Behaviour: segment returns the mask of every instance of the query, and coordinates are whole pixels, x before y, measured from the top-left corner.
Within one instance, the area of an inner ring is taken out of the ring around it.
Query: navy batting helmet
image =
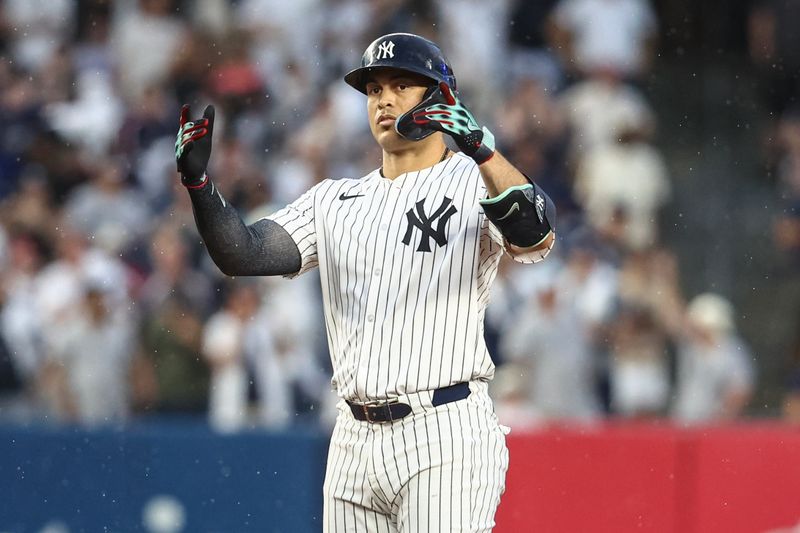
[[[437,45],[429,40],[417,35],[406,33],[391,33],[378,38],[369,45],[362,57],[361,66],[348,73],[344,78],[347,83],[361,92],[366,94],[367,75],[371,69],[379,67],[392,67],[420,74],[433,80],[437,83],[445,81],[453,90],[457,90],[456,81],[452,68]]]

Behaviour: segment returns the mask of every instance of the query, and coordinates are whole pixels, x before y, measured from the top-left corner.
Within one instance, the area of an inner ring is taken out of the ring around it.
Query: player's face
[[[366,85],[368,113],[371,131],[376,140],[385,151],[391,151],[408,147],[411,142],[399,136],[394,127],[397,118],[421,102],[425,92],[432,83],[430,79],[414,73],[392,68],[384,68],[372,73]]]

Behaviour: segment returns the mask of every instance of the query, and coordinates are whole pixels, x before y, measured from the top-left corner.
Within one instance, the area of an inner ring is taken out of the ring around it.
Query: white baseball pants
[[[412,406],[412,413],[397,421],[389,423],[372,423],[355,419],[344,400],[338,404],[339,411],[330,446],[324,486],[324,531],[329,533],[356,532],[394,533],[487,532],[494,527],[494,516],[504,489],[509,459],[504,437],[508,430],[497,422],[485,382],[470,382],[471,394],[467,398],[433,408],[430,402],[431,392],[417,393],[399,400]]]

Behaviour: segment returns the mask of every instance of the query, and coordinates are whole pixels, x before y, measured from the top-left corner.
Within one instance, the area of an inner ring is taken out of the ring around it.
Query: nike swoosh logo
[[[498,218],[498,221],[503,220],[510,216],[510,215],[516,211],[519,211],[519,206],[518,202],[515,202],[511,207],[507,213],[502,217]]]
[[[339,200],[343,200],[342,201],[364,196],[363,194],[347,195],[343,193],[339,195]]]

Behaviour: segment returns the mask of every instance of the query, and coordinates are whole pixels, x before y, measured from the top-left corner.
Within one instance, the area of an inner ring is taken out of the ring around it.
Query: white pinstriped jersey
[[[268,217],[287,229],[300,250],[302,261],[299,275],[318,265],[320,272],[324,310],[333,369],[333,385],[343,399],[362,402],[396,398],[401,395],[473,380],[489,380],[495,372],[484,341],[483,318],[497,266],[504,249],[502,234],[485,216],[477,200],[487,197],[485,186],[475,161],[459,153],[431,167],[386,180],[377,169],[361,179],[323,180],[287,207]],[[543,259],[547,251],[514,257],[520,262],[533,262]]]

